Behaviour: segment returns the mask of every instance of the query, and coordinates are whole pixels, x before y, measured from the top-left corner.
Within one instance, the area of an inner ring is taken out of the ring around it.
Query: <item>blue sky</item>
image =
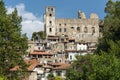
[[[18,7],[17,8],[19,12],[19,15],[23,17],[23,24],[22,22],[23,29],[23,33],[27,33],[29,38],[31,37],[32,32],[37,31],[40,29],[41,30],[43,30],[43,15],[45,11],[46,6],[55,6],[56,8],[56,17],[59,18],[77,18],[77,14],[78,10],[85,12],[85,13],[88,18],[91,13],[95,13],[98,14],[99,18],[102,19],[106,16],[105,15],[104,11],[105,5],[108,0],[5,0],[5,4],[8,10],[8,13],[12,12],[14,7]]]

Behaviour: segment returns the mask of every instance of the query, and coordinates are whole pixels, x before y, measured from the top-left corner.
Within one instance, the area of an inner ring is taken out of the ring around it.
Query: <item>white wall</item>
[[[68,55],[68,60],[71,61],[76,60],[76,57],[74,56],[79,55],[78,53],[74,52],[69,52]],[[72,60],[71,58],[72,56]]]
[[[30,77],[29,75],[29,80],[37,80],[37,72],[31,72]]]
[[[77,50],[87,50],[87,44],[79,44],[78,42],[77,46]]]
[[[76,60],[76,55],[86,55],[88,53],[86,52],[79,53],[73,52],[69,52],[68,55],[68,60],[71,61]],[[72,56],[72,60],[71,58]]]

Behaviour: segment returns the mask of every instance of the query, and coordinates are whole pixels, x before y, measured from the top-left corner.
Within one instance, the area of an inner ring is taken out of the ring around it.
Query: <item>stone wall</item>
[[[46,12],[45,15],[47,17],[44,17],[45,29],[47,36],[51,35],[56,36],[66,35],[70,38],[75,39],[75,41],[81,41],[81,40],[89,42],[97,42],[99,35],[99,19],[98,15],[94,13],[90,14],[90,18],[86,19],[86,17],[84,13],[79,11],[78,14],[78,18],[61,18],[61,19],[59,18],[57,19],[54,14],[55,14],[55,10],[54,12],[50,13],[52,12]],[[49,16],[49,14],[50,14],[54,15],[54,16]],[[53,7],[52,7],[53,9],[55,8]]]

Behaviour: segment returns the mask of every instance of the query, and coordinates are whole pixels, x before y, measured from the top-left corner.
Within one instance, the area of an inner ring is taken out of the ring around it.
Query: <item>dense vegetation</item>
[[[40,31],[38,32],[33,32],[31,40],[37,40],[42,39],[40,40],[45,40],[45,32],[44,31]]]
[[[78,56],[76,62],[75,60],[71,67],[67,72],[66,77],[67,77],[66,80],[119,80],[120,78],[120,1],[118,0],[115,1],[109,0],[106,5],[105,10],[106,14],[107,14],[105,18],[104,19],[103,36],[100,40],[99,38],[98,47],[94,55]]]
[[[7,11],[5,7],[4,2],[3,0],[0,0],[0,79],[4,78],[6,78],[2,80],[16,80],[14,79],[18,80],[17,76],[18,77],[20,76],[22,71],[12,72],[9,70],[17,65],[19,65],[21,69],[25,69],[26,64],[24,63],[22,55],[26,54],[27,44],[27,38],[25,34],[22,35],[21,32],[21,23],[22,19],[19,15],[18,17],[17,9],[13,9],[15,10],[10,14],[7,14]]]
[[[52,73],[48,75],[47,79],[50,80],[62,80],[62,78],[58,76],[54,76]]]

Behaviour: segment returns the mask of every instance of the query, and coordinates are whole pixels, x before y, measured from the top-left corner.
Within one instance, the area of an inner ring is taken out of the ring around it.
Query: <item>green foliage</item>
[[[4,5],[4,4],[3,0],[0,0],[0,16],[5,16],[6,15],[6,11],[7,11]]]
[[[47,76],[48,80],[62,80],[62,78],[58,76],[55,76],[51,73]]]
[[[0,78],[0,80],[7,80],[7,78],[6,77],[1,75]]]
[[[16,66],[17,65],[19,65],[21,69],[24,69],[26,65],[24,61],[23,62],[23,58],[22,56],[26,54],[26,50],[28,46],[27,45],[27,38],[25,34],[22,35],[21,32],[21,24],[22,18],[19,16],[18,15],[16,7],[12,14],[6,14],[6,9],[3,1],[1,0],[0,1],[0,57],[1,55],[0,60],[0,76],[1,74],[5,76],[10,80],[9,77],[14,76],[10,70],[12,68]],[[15,79],[10,79],[13,80]],[[19,77],[18,75],[17,77]]]
[[[105,52],[101,52],[102,55],[91,55],[81,56],[77,57],[80,58],[76,60],[78,61],[75,61],[71,68],[67,71],[66,75],[67,79],[65,80],[119,80],[120,74],[120,60],[117,56],[111,55],[106,54]]]
[[[44,31],[40,31],[38,32],[33,32],[32,37],[31,41],[32,40],[36,40],[40,39],[44,40],[45,38],[45,32]]]
[[[99,41],[98,47],[95,54],[94,55],[78,56],[77,55],[77,60],[75,61],[74,62],[69,70],[67,71],[66,76],[67,77],[66,80],[119,80],[120,78],[120,14],[120,1],[115,1],[109,0],[107,4],[106,5],[105,11],[107,14],[107,15],[104,20],[103,35],[103,36]]]
[[[99,40],[98,47],[96,51],[96,53],[98,53],[102,50],[103,51],[108,52],[108,48],[110,48],[109,43],[108,44],[109,40],[111,40],[115,42],[113,43],[117,43],[118,40],[120,40],[120,14],[119,16],[120,12],[120,1],[115,1],[109,0],[107,4],[106,5],[105,11],[107,14],[104,20],[104,24],[103,27],[104,25],[103,30],[103,37]]]
[[[56,76],[55,78],[54,76],[54,80],[61,80],[63,79],[58,76]]]
[[[54,75],[51,73],[46,77],[50,80],[53,80],[54,79]]]
[[[67,70],[66,77],[67,77],[66,80],[87,80],[87,74],[89,74],[85,72],[87,72],[87,70],[91,69],[90,66],[90,57],[92,56],[89,55],[85,55],[87,56],[82,57],[84,56],[79,56],[75,57],[78,59],[75,61],[74,62],[71,67],[71,68]],[[89,72],[89,71],[88,70],[88,72]]]

